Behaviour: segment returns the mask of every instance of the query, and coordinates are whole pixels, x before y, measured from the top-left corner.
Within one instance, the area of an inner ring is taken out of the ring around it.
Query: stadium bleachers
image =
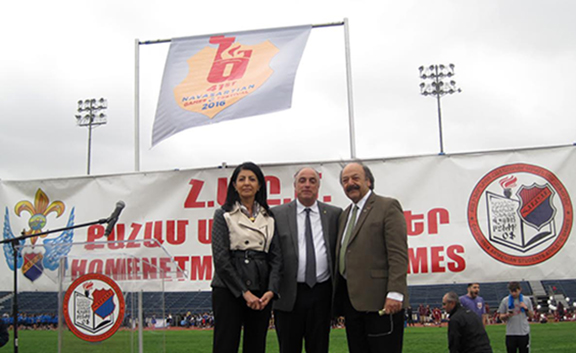
[[[467,284],[443,284],[441,285],[409,286],[409,297],[411,308],[417,308],[420,304],[427,305],[431,307],[442,307],[442,298],[444,294],[450,291],[454,291],[459,295],[465,295],[467,292]],[[503,297],[509,294],[507,287],[508,282],[495,282],[493,283],[480,283],[480,294],[492,310],[497,309]],[[522,287],[522,292],[526,295],[531,295],[531,289],[528,282],[520,282]]]
[[[57,313],[58,309],[58,297],[56,292],[22,292],[18,294],[18,305],[21,313],[35,314],[48,313]],[[12,292],[0,292],[0,301],[3,297],[8,299],[2,303],[3,309],[1,309],[1,313],[11,313],[12,309]]]
[[[167,292],[163,295],[159,292],[149,292],[143,293],[143,306],[149,311],[155,313],[162,313],[164,305],[166,314],[171,313],[185,313],[189,311],[196,312],[207,312],[211,311],[211,292]],[[56,292],[21,292],[18,296],[18,302],[19,312],[28,314],[57,313],[58,309],[58,296]],[[12,305],[12,297],[11,292],[0,292],[0,299],[7,298],[2,305],[1,314],[7,313],[11,315]],[[137,306],[137,298],[130,294],[126,294],[125,301],[127,306],[133,305]]]
[[[546,280],[541,282],[542,284],[549,294],[559,294],[563,294],[564,296],[576,299],[576,280]]]
[[[207,312],[211,311],[211,291],[199,292],[167,292],[163,295],[159,292],[148,292],[143,294],[143,302],[148,310],[157,313],[161,312],[164,304],[166,314],[170,313],[174,315],[185,313],[189,311],[196,313]],[[466,294],[467,284],[444,284],[440,285],[409,286],[410,305],[415,309],[421,304],[432,307],[441,307],[442,296],[449,291],[454,291],[460,295]],[[35,314],[46,313],[56,313],[58,309],[58,304],[57,292],[23,292],[18,295],[19,311],[23,313]],[[497,309],[502,298],[508,294],[506,281],[495,283],[480,283],[480,294],[493,311]],[[553,290],[555,294],[559,294],[576,299],[576,280],[546,280],[541,283],[547,291]],[[12,303],[11,292],[0,292],[0,314],[11,313]],[[523,294],[531,295],[532,291],[528,282],[521,282]],[[127,294],[126,301],[128,305],[136,305],[136,299]]]

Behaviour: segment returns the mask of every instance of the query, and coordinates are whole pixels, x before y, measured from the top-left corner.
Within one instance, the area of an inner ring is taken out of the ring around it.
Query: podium
[[[27,245],[19,247],[24,260],[23,271],[29,276],[43,275],[42,282],[47,291],[58,292],[58,353],[130,352],[147,353],[165,352],[166,313],[165,290],[168,283],[187,277],[184,272],[156,239],[141,240],[114,241],[75,243],[55,243],[39,245]],[[51,266],[53,271],[47,271],[46,266]]]

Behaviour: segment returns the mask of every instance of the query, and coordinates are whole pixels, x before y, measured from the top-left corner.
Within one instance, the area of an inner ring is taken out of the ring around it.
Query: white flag
[[[312,26],[302,26],[193,37],[172,39],[167,59],[154,123],[152,141],[153,146],[172,135],[188,128],[283,110],[290,108],[295,75]]]

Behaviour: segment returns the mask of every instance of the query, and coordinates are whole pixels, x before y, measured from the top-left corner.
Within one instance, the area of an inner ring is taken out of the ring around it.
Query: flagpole
[[[140,113],[139,109],[140,101],[140,90],[139,86],[140,82],[139,66],[140,68],[139,59],[139,48],[140,42],[137,38],[135,41],[135,82],[134,96],[135,94],[134,107],[134,171],[139,172],[140,170]]]
[[[345,17],[343,21],[330,23],[312,25],[311,28],[317,28],[337,26],[344,26],[345,42],[346,67],[347,85],[348,108],[349,120],[350,148],[351,159],[356,159],[355,141],[354,118],[352,86],[349,31],[348,19]],[[140,143],[139,139],[140,135],[139,112],[139,62],[139,45],[145,45],[165,43],[170,43],[173,39],[162,39],[141,41],[137,39],[135,41],[135,90],[134,117],[135,121],[134,126],[135,162],[134,167],[136,172],[140,171]]]
[[[353,91],[352,84],[351,61],[350,48],[349,29],[348,18],[344,18],[344,24],[345,46],[346,63],[347,85],[348,104],[349,122],[350,148],[351,159],[356,159],[355,133],[354,122]]]

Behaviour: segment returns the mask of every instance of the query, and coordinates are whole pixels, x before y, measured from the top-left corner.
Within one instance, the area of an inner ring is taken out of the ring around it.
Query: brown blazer
[[[377,195],[372,191],[362,210],[349,241],[346,253],[346,281],[351,304],[358,311],[373,312],[383,309],[387,294],[391,292],[397,292],[404,295],[404,307],[408,307],[407,275],[408,265],[408,250],[406,224],[402,208],[399,202],[395,199]],[[338,266],[342,239],[352,204],[341,214],[339,221],[339,228],[336,252],[336,276],[337,282],[335,286],[337,292],[339,287],[338,279],[340,278]]]

